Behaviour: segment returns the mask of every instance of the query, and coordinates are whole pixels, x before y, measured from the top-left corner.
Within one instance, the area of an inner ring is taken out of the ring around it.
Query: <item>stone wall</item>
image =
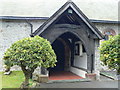
[[[119,33],[120,33],[119,27],[120,29],[120,24],[116,24],[108,23],[94,23],[94,25],[98,28],[99,32],[100,30],[102,34],[105,30],[110,30],[110,29],[115,31],[117,35]]]
[[[31,28],[29,24],[24,20],[1,20],[0,23],[1,27],[0,28],[0,71],[2,71],[2,63],[3,65],[2,60],[3,56],[5,51],[6,51],[6,49],[10,47],[12,43],[14,43],[16,41],[26,37],[30,37],[31,32]],[[33,24],[33,30],[35,30],[45,21],[41,20],[43,21],[35,20],[31,20],[33,21],[29,21]],[[17,67],[14,67],[15,70],[18,70]]]
[[[110,70],[107,66],[103,66],[103,64],[100,60],[100,51],[98,50],[100,43],[104,40],[101,40],[99,44],[97,42],[95,45],[95,72],[98,73],[98,71],[102,71],[106,70],[109,71]],[[108,23],[110,24],[107,24],[103,23],[105,24],[99,23],[94,23],[94,24],[103,35],[104,33],[104,31],[107,30],[114,30],[117,36],[120,32],[120,29],[119,31],[120,25],[118,24],[112,24]]]
[[[30,37],[31,29],[30,25],[24,20],[0,20],[0,71],[2,71],[3,70],[2,65],[3,64],[2,61],[3,55],[7,48],[9,48],[11,44],[18,40],[19,40],[25,37]],[[120,33],[120,30],[118,30],[119,26],[118,28],[118,24],[106,24],[98,23],[94,23],[97,28],[102,32],[105,30],[110,28],[116,31],[116,34]],[[42,23],[46,21],[44,20],[29,20],[30,24],[31,22],[33,26],[33,31],[34,31],[42,24],[44,24]],[[14,67],[13,70],[18,70],[17,67]]]

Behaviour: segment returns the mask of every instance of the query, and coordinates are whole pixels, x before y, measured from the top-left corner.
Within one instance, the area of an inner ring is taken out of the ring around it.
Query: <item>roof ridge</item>
[[[74,2],[72,0],[68,0],[67,2]]]

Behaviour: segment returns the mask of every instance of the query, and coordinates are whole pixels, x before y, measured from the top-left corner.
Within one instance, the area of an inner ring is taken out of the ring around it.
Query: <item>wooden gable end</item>
[[[90,21],[83,13],[72,1],[69,1],[67,2],[56,12],[43,24],[33,33],[32,32],[31,36],[39,35],[52,25],[55,24],[60,24],[58,23],[67,24],[65,23],[79,25],[81,24],[81,22],[86,24],[90,29],[98,38],[98,39],[102,39],[103,37],[103,35],[101,33]]]

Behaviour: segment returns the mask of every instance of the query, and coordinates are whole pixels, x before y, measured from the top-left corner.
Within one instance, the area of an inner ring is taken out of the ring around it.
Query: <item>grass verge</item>
[[[0,72],[0,77],[2,77],[2,88],[19,88],[21,84],[24,80],[24,75],[22,71],[11,71],[13,72],[9,75],[4,75],[3,72]]]

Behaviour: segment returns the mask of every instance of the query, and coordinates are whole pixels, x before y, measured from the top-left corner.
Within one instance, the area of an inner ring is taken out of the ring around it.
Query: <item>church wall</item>
[[[105,33],[106,31],[111,30],[115,31],[115,34],[113,32],[113,35],[117,35],[120,33],[120,29],[119,31],[120,25],[118,24],[110,24],[112,23],[107,24],[103,23],[105,24],[101,23],[94,23],[94,24],[103,35],[104,35],[104,31]],[[95,72],[98,73],[98,71],[104,71],[105,70],[109,71],[110,70],[107,66],[103,66],[102,63],[99,58],[100,56],[100,50],[99,52],[98,48],[103,40],[101,40],[100,43],[95,43]]]
[[[31,31],[30,25],[28,23],[27,24],[25,20],[0,20],[0,26],[1,24],[0,31],[0,71],[1,71],[3,70],[2,66],[3,66],[2,60],[4,53],[6,50],[6,49],[10,47],[13,42],[14,44],[14,42],[26,37],[30,37]],[[33,30],[35,30],[45,21],[36,20],[32,20],[34,21],[30,21],[33,25]],[[17,70],[19,69],[15,67],[13,69]]]
[[[94,24],[103,35],[105,31],[108,30],[114,30],[116,32],[116,36],[119,32],[120,33],[119,27],[120,29],[120,24],[107,23],[94,23]]]
[[[6,49],[10,47],[10,45],[16,41],[21,39],[25,37],[29,37],[31,33],[31,29],[29,24],[24,20],[0,20],[0,71],[4,70],[3,69],[2,66],[2,60],[4,53],[6,50]],[[110,29],[110,28],[114,30],[115,30],[116,34],[120,33],[120,29],[119,31],[118,29],[120,26],[117,25],[119,24],[112,24],[94,23],[95,26],[102,32],[105,30]],[[46,21],[44,20],[29,20],[29,21],[33,26],[33,33],[40,25],[44,24],[42,23]],[[17,70],[16,66],[15,68],[12,69]],[[97,53],[99,51],[95,52]],[[97,50],[97,48],[95,49]]]

